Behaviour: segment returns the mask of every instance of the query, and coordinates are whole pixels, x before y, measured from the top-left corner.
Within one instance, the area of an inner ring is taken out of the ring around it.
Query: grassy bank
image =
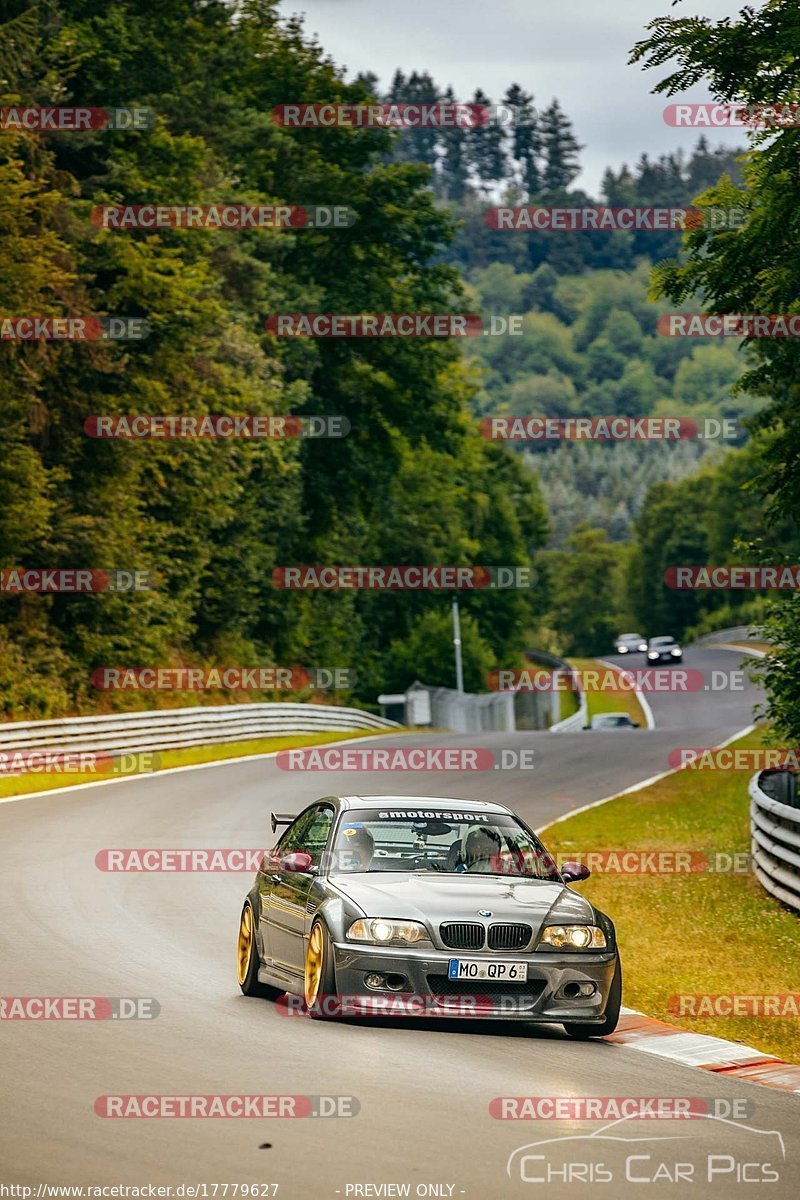
[[[617,926],[625,971],[625,1004],[685,1028],[744,1043],[800,1064],[800,1020],[787,1017],[724,1017],[678,1016],[670,1008],[670,996],[699,993],[756,995],[800,992],[797,963],[800,959],[800,919],[770,898],[747,868],[742,873],[642,874],[595,874],[578,888],[611,916]],[[724,855],[750,852],[748,772],[684,769],[642,790],[556,824],[543,835],[548,848],[563,854],[610,849],[677,850]],[[762,745],[758,730],[735,744],[748,747]]]
[[[586,698],[589,719],[598,714],[609,712],[625,712],[643,728],[646,728],[646,719],[641,706],[634,692],[628,689],[596,691],[586,687]],[[612,668],[590,658],[569,658],[570,664],[580,671],[600,672],[601,678],[611,672]]]

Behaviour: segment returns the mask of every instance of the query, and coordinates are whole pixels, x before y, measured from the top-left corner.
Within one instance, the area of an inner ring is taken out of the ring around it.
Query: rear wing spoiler
[[[295,815],[286,814],[271,812],[270,819],[271,830],[273,834],[275,833],[278,825],[290,825],[295,819]]]

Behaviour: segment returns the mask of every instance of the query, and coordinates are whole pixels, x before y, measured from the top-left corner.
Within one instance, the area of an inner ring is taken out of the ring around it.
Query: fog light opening
[[[597,990],[596,985],[592,982],[571,981],[564,986],[563,993],[567,998],[590,997],[596,994]]]
[[[406,977],[398,973],[392,973],[386,976],[386,986],[389,990],[396,991],[402,990],[406,985]]]

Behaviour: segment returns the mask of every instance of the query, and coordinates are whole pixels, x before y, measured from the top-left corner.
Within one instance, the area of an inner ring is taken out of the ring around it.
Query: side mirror
[[[591,875],[591,871],[585,864],[577,862],[571,861],[563,864],[561,868],[561,872],[563,879],[567,882],[575,882],[585,880]]]
[[[309,873],[313,863],[312,856],[307,852],[299,851],[285,854],[282,858],[280,866],[282,871],[300,873]]]

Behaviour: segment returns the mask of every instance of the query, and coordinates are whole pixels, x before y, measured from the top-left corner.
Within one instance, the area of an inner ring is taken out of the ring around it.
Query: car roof
[[[337,797],[342,809],[364,808],[369,809],[381,809],[390,804],[394,809],[407,808],[417,810],[434,805],[440,808],[502,813],[511,813],[510,809],[499,803],[488,801],[465,800],[458,797],[405,796],[389,795],[372,796],[350,795]]]
[[[675,638],[669,635],[664,636],[660,636],[654,637],[650,639],[651,644],[662,643],[675,642]]]

